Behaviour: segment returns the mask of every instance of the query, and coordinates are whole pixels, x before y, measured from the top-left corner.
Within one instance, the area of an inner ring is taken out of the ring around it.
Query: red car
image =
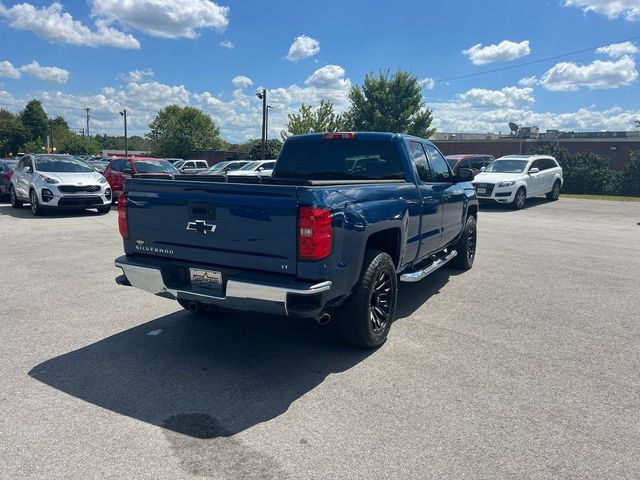
[[[456,173],[458,168],[471,168],[476,175],[480,172],[483,167],[485,167],[494,160],[494,156],[483,154],[461,154],[459,155],[448,155],[445,157],[453,172]]]
[[[153,175],[181,175],[181,172],[177,169],[168,161],[163,159],[139,157],[131,157],[127,158],[112,159],[103,174],[111,186],[114,201],[117,200],[124,187],[124,182],[126,178],[130,178],[134,175],[146,176]]]

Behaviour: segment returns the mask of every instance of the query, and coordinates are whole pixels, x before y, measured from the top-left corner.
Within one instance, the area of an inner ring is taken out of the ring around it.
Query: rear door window
[[[421,143],[414,141],[409,141],[409,148],[411,156],[412,161],[416,169],[418,176],[422,182],[427,182],[427,183],[432,181],[431,169],[430,169],[426,154]]]
[[[432,172],[433,180],[435,182],[450,182],[452,175],[448,165],[444,158],[436,148],[429,144],[425,144],[425,148],[427,151]]]

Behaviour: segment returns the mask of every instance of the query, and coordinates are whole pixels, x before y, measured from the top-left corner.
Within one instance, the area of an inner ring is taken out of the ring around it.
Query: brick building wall
[[[514,139],[484,140],[439,140],[433,141],[444,155],[475,153],[492,155],[497,158],[504,155],[521,154],[528,154],[536,147],[544,145],[555,144],[556,140],[540,139]],[[610,168],[620,171],[628,160],[631,151],[640,150],[640,137],[638,138],[610,139],[558,139],[557,143],[561,146],[566,148],[570,153],[590,152],[600,155],[608,160]]]

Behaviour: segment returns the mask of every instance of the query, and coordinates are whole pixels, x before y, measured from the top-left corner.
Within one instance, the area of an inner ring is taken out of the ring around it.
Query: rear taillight
[[[121,235],[125,239],[129,237],[128,227],[127,212],[126,208],[127,206],[127,200],[123,191],[118,198],[118,221],[119,231]]]
[[[328,133],[324,133],[322,138],[325,140],[332,139],[355,139],[356,137],[356,133],[354,132],[326,132]]]
[[[332,243],[332,235],[331,212],[329,209],[310,207],[300,207],[299,211],[298,226],[298,257],[302,260],[320,260],[327,257],[331,253]]]
[[[3,175],[6,180],[9,181],[11,179],[13,172],[14,171],[10,171],[8,172]]]

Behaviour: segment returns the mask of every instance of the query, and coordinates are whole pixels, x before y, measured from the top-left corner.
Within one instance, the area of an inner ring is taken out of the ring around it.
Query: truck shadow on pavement
[[[28,373],[31,377],[66,393],[104,408],[186,435],[198,438],[228,437],[283,414],[294,401],[319,385],[330,374],[345,371],[362,361],[373,352],[348,348],[337,340],[330,329],[321,327],[314,322],[260,314],[222,313],[195,315],[179,311],[114,335],[82,348],[41,363]]]
[[[341,343],[331,325],[322,327],[311,321],[259,314],[235,313],[217,313],[198,315],[178,311],[124,331],[74,351],[59,356],[37,365],[28,373],[32,378],[72,396],[111,411],[161,427],[168,444],[184,470],[195,476],[282,478],[287,477],[278,459],[272,457],[266,448],[259,451],[244,444],[234,435],[284,414],[295,401],[321,384],[329,374],[347,371],[366,359],[375,351],[354,349]],[[430,281],[401,286],[399,318],[408,317],[444,285],[455,271],[444,269],[433,274]],[[308,441],[302,438],[298,441],[304,447]]]

